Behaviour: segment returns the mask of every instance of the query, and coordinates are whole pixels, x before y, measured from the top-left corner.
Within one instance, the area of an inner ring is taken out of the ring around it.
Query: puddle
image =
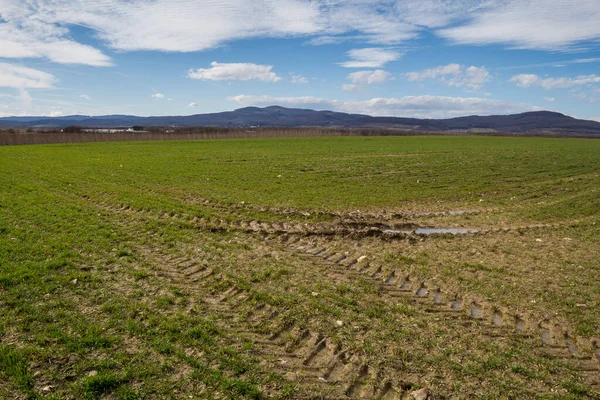
[[[474,302],[471,305],[471,317],[477,319],[481,319],[482,317],[482,311],[480,306]]]
[[[419,226],[413,223],[386,224],[378,222],[345,222],[344,225],[347,228],[354,230],[383,230],[385,229],[403,231],[411,231],[418,228]]]
[[[400,290],[410,290],[410,280],[409,276],[407,276],[400,287]]]
[[[515,327],[518,332],[523,332],[527,329],[526,328],[525,322],[521,317],[517,316],[515,318]]]
[[[450,210],[448,211],[429,211],[419,212],[397,213],[392,213],[391,216],[393,218],[420,217],[437,216],[453,216],[467,214],[472,214],[484,212],[485,211],[471,210]]]
[[[461,299],[457,299],[452,302],[451,307],[452,310],[461,310],[463,306],[462,300]]]
[[[382,268],[380,265],[377,270],[370,276],[375,279],[379,279],[381,276]]]
[[[393,273],[386,279],[385,284],[387,285],[391,285],[395,283],[396,282],[396,278],[395,273]]]
[[[422,284],[421,285],[417,291],[416,294],[417,297],[427,297],[428,293],[428,291],[425,286],[426,285]]]
[[[392,234],[409,235],[411,234],[415,231],[413,230],[400,230],[390,229],[386,229],[381,232],[388,234]]]
[[[478,230],[470,228],[419,228],[415,230],[416,234],[426,235],[437,234],[458,234],[477,233]]]
[[[567,338],[567,340],[568,350],[571,355],[576,356],[578,355],[578,351],[577,347],[573,341],[569,338]]]
[[[502,316],[499,312],[495,311],[493,312],[492,321],[494,325],[494,326],[499,327],[503,325],[503,320]]]
[[[542,328],[541,331],[541,338],[542,346],[550,346],[551,344],[551,335],[549,330],[545,328]]]
[[[445,216],[462,215],[466,213],[472,213],[475,211],[467,210],[453,210],[449,211],[429,212],[427,212],[417,213],[410,215],[415,217],[434,216]]]
[[[429,236],[427,235],[442,234],[451,234],[455,235],[459,234],[478,233],[479,230],[472,228],[417,228],[413,230],[399,229],[386,229],[381,232],[388,234],[406,235],[415,234]]]

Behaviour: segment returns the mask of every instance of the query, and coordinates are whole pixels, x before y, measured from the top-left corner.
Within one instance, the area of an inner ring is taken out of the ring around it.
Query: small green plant
[[[147,278],[149,275],[149,273],[147,271],[143,270],[135,270],[133,271],[132,272],[133,278],[137,281]]]
[[[4,375],[10,377],[18,386],[23,391],[31,393],[33,388],[33,380],[27,368],[27,361],[25,357],[22,353],[11,346],[0,343],[0,375]]]
[[[121,249],[117,252],[116,256],[120,258],[124,257],[128,257],[132,256],[132,252],[129,250],[125,249]]]
[[[111,392],[122,384],[127,381],[124,377],[111,373],[99,373],[98,375],[89,377],[82,383],[84,395],[87,399],[98,399]]]

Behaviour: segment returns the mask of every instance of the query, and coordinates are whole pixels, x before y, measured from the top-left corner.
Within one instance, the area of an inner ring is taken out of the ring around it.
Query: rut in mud
[[[411,390],[425,386],[434,388],[434,398],[452,397],[453,372],[442,366],[443,378],[426,367],[428,361],[418,357],[443,357],[445,350],[411,338],[424,332],[429,339],[440,343],[468,339],[479,350],[462,352],[460,357],[468,357],[490,348],[517,348],[519,363],[562,369],[578,374],[586,385],[596,391],[600,382],[598,342],[580,337],[562,328],[559,322],[521,310],[510,310],[464,291],[414,277],[405,271],[390,268],[384,264],[372,264],[367,256],[353,252],[352,242],[366,236],[378,237],[367,232],[376,230],[385,238],[384,230],[391,226],[381,223],[364,225],[358,222],[342,224],[314,224],[242,221],[220,218],[208,220],[186,215],[153,214],[124,207],[100,206],[102,210],[118,215],[136,239],[138,253],[167,284],[192,293],[206,313],[216,315],[221,327],[231,333],[239,344],[249,343],[265,371],[276,372],[295,386],[294,398],[406,398]],[[152,233],[143,229],[149,219],[170,225],[193,227],[200,238],[208,233],[232,237],[249,248],[248,253],[213,257],[184,246],[166,249],[157,244],[152,246]],[[247,266],[248,258],[260,261],[263,256],[294,267],[294,278],[279,286],[261,282],[255,284],[252,277],[258,272]],[[339,307],[344,298],[336,294],[338,287],[352,287],[358,280],[365,300]],[[386,339],[390,318],[403,327],[395,340]],[[540,392],[550,392],[553,382],[537,382],[531,389]],[[466,393],[476,393],[479,382],[464,382]],[[338,298],[334,304],[319,304],[320,297]],[[277,396],[277,390],[264,388],[266,393]],[[315,309],[307,299],[318,304]]]

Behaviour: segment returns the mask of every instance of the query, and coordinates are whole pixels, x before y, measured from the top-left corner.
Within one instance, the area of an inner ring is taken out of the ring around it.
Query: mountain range
[[[465,131],[477,133],[520,133],[596,136],[600,137],[600,122],[578,119],[555,112],[539,111],[508,115],[476,116],[468,116],[446,119],[426,119],[391,117],[376,117],[367,115],[305,109],[296,109],[277,106],[270,106],[265,108],[245,107],[235,111],[185,116],[160,116],[142,117],[126,115],[89,116],[77,115],[58,117],[10,117],[0,118],[0,126],[9,127],[62,128],[71,125],[93,128],[126,127],[135,126],[171,126],[190,127],[197,126],[220,127],[313,127],[378,129],[411,132],[430,132]]]

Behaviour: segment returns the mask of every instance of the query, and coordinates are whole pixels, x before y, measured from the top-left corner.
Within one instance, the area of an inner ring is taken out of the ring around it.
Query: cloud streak
[[[76,42],[69,37],[69,30],[63,26],[59,25],[49,12],[53,7],[42,0],[37,6],[13,0],[0,0],[0,57],[7,58],[45,58],[56,63],[67,64],[82,64],[96,66],[111,66],[112,62],[110,58],[94,47]],[[42,7],[48,11],[43,11]]]
[[[306,77],[292,73],[291,72],[290,77],[291,83],[296,84],[304,84],[308,83],[308,79]]]
[[[340,63],[341,66],[348,68],[376,68],[384,66],[385,64],[399,59],[402,55],[402,53],[394,49],[380,48],[364,48],[360,49],[353,49],[347,52],[347,56],[352,60]]]
[[[542,78],[535,74],[520,74],[518,75],[514,75],[509,81],[520,87],[525,88],[535,86],[541,87],[547,90],[571,88],[577,86],[600,83],[600,76],[594,74],[578,76],[574,78],[563,77],[557,78]]]
[[[480,45],[491,44],[505,44],[516,48],[527,49],[556,50],[567,50],[580,45],[584,42],[600,39],[600,8],[597,0],[580,0],[576,2],[565,0],[508,0],[493,2],[480,1],[480,8],[473,14],[473,18],[464,24],[439,30],[437,34],[456,43]]]
[[[51,88],[56,81],[56,78],[52,75],[45,72],[34,69],[8,63],[0,62],[0,87],[5,87],[21,89],[44,89]]]
[[[465,87],[471,89],[479,89],[490,79],[490,75],[486,68],[473,66],[466,67],[458,64],[454,63],[437,67],[416,72],[409,72],[404,74],[405,78],[410,81],[423,81],[429,79],[436,79],[452,87]]]

